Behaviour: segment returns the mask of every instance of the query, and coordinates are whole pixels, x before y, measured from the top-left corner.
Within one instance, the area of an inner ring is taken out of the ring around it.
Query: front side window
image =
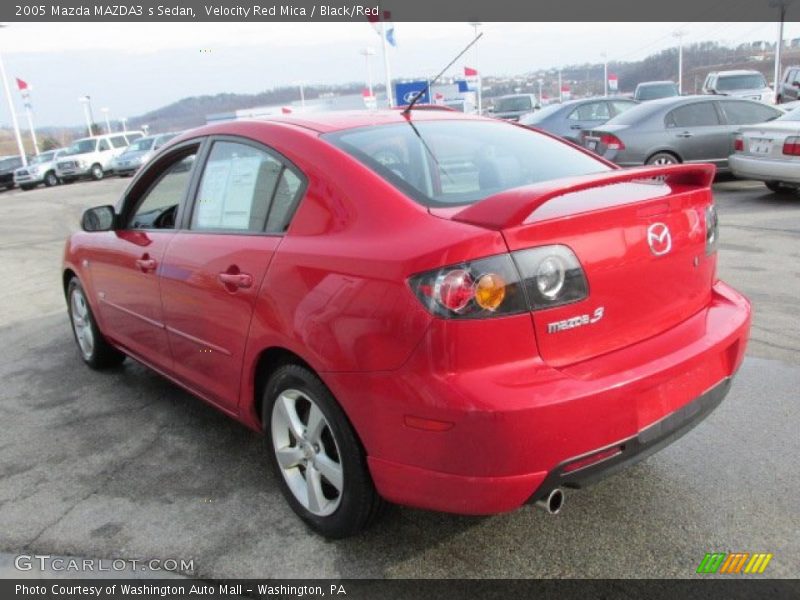
[[[75,155],[95,152],[97,145],[97,139],[82,139],[73,143],[65,153],[65,155]]]
[[[759,103],[724,101],[720,104],[726,116],[728,123],[736,125],[745,125],[765,122],[776,119],[781,113],[775,109]]]
[[[720,125],[718,114],[711,102],[700,102],[679,107],[670,112],[665,119],[666,127],[678,128],[682,128],[708,126]]]
[[[196,149],[188,155],[183,155],[165,167],[156,180],[143,195],[130,219],[128,229],[174,229],[178,207],[185,195],[190,179],[194,162]]]
[[[284,230],[289,209],[293,206],[301,186],[299,177],[269,152],[247,144],[224,141],[214,143],[205,165],[196,198],[191,223],[192,230],[259,232],[278,232]]]
[[[427,206],[442,206],[472,204],[492,195],[512,188],[554,179],[611,170],[604,163],[560,141],[525,128],[499,121],[454,120],[412,122],[360,128],[325,134],[323,138],[353,156],[416,201]]]

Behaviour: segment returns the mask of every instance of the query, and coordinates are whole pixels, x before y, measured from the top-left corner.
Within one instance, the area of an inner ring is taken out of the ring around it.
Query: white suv
[[[112,160],[133,142],[144,136],[143,132],[137,131],[104,135],[76,140],[56,163],[56,173],[61,182],[68,183],[80,178],[87,177],[97,180],[102,179],[106,172],[112,171]]]
[[[702,88],[703,94],[711,94],[724,95],[760,101],[769,104],[774,104],[774,91],[769,87],[764,75],[754,70],[733,70],[729,71],[712,72],[708,74]]]
[[[66,149],[57,149],[43,152],[31,160],[27,167],[21,167],[15,170],[14,175],[14,183],[23,190],[30,190],[42,183],[46,186],[49,187],[59,184],[59,180],[55,172],[56,166],[56,161],[66,153]]]

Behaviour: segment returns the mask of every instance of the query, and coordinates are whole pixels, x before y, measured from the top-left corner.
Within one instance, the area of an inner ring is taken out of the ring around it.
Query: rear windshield
[[[554,105],[547,106],[535,112],[525,115],[520,119],[520,123],[528,125],[539,123],[556,113],[564,108],[564,105],[558,104],[552,104]]]
[[[776,119],[778,121],[800,121],[800,105],[786,114],[781,116]]]
[[[642,100],[651,100],[666,97],[677,96],[678,94],[677,86],[674,84],[669,83],[665,84],[658,84],[642,86],[637,90],[637,99]]]
[[[499,121],[457,120],[412,122],[407,123],[353,129],[323,135],[325,139],[350,154],[417,201],[426,206],[443,206],[471,204],[502,191],[521,186],[559,178],[607,171],[612,169],[591,156],[560,141],[524,128]]]
[[[636,105],[608,121],[606,125],[616,124],[625,125],[632,125],[647,119],[655,113],[662,110],[662,105],[659,103],[647,103]]]
[[[738,90],[761,89],[767,87],[766,81],[763,75],[759,74],[744,74],[746,75],[724,76],[718,77],[716,87],[717,91],[731,91]]]

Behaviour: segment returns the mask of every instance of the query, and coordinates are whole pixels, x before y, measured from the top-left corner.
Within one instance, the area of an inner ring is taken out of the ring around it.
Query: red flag
[[[27,90],[29,86],[28,83],[18,78],[16,78],[16,80],[19,91]]]
[[[468,67],[464,66],[464,73],[465,77],[473,77],[478,76],[478,71],[475,69]]]
[[[282,107],[281,110],[282,114],[288,114],[292,113],[292,110],[290,108],[286,107]]]

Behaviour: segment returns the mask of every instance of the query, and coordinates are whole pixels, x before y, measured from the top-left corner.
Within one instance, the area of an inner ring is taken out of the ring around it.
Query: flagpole
[[[23,166],[27,166],[28,163],[23,144],[19,127],[19,125],[12,98],[4,64],[2,57],[2,53],[0,53],[0,76],[2,79],[7,101],[11,114],[14,131],[18,148]]]
[[[26,112],[27,120],[31,137],[35,152],[37,156],[40,154],[40,151],[33,124],[31,106],[29,102],[26,102]]]
[[[394,107],[393,92],[391,86],[391,77],[388,53],[384,20],[381,20],[381,33],[383,57],[384,63],[386,86],[386,94],[389,108]]]

